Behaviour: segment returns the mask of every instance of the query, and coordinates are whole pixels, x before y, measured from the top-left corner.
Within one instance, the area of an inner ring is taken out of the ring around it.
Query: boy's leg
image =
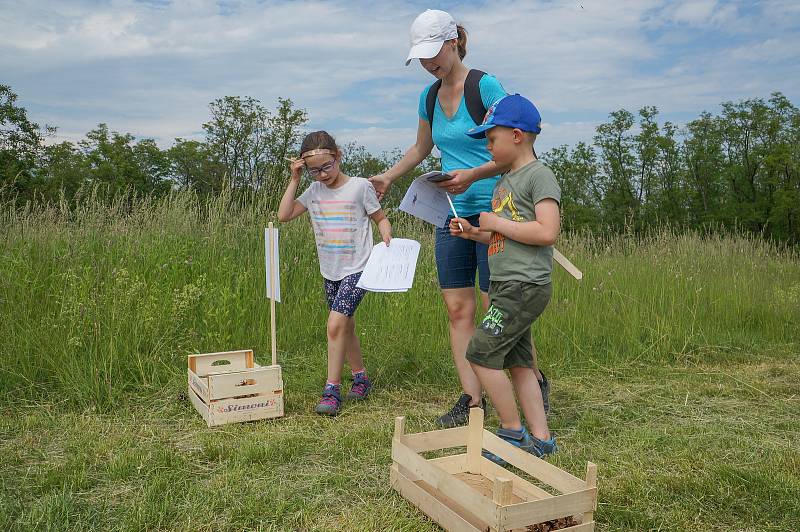
[[[520,311],[518,298],[520,283],[507,281],[491,282],[490,294],[490,305],[480,326],[476,331],[468,346],[466,356],[497,411],[503,428],[514,430],[520,429],[521,425],[511,381],[507,377],[504,370],[508,354],[514,350],[521,337],[528,334],[529,322],[523,323],[520,319],[524,320],[524,313]],[[532,361],[528,355],[527,365],[531,365]]]
[[[510,370],[513,383],[519,399],[520,404],[528,426],[532,435],[541,440],[550,440],[550,434],[544,410],[540,388],[535,372],[531,368],[523,367],[513,367]]]
[[[487,368],[473,362],[472,367],[479,379],[491,401],[494,408],[496,410],[501,423],[501,427],[514,430],[518,430],[522,427],[511,383],[504,370]]]

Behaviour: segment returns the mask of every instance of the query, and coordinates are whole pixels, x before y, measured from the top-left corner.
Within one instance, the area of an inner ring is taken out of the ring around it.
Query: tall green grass
[[[122,196],[109,203],[88,194],[72,209],[64,204],[18,210],[6,204],[0,212],[0,312],[1,394],[35,400],[54,396],[74,404],[108,410],[128,394],[156,389],[182,375],[188,353],[251,347],[265,360],[269,351],[269,314],[264,292],[263,227],[273,218],[258,195],[236,199],[227,195],[206,199],[185,191],[162,198]],[[800,315],[800,271],[797,252],[746,236],[706,237],[662,231],[644,237],[565,234],[557,246],[586,274],[579,283],[557,268],[553,300],[534,332],[545,365],[577,370],[635,362],[659,364],[700,360],[709,352],[769,351],[796,342]],[[436,283],[431,227],[391,212],[395,236],[415,238],[423,244],[414,288],[406,294],[371,294],[360,309],[357,319],[369,367],[387,383],[439,385],[453,381],[444,310]],[[313,238],[307,219],[281,225],[281,260],[283,303],[278,305],[278,355],[291,385],[303,390],[317,389],[324,372],[326,313]]]
[[[395,235],[419,239],[423,245],[414,288],[406,294],[369,294],[356,315],[366,361],[376,386],[369,401],[346,407],[336,420],[311,414],[325,376],[325,307],[312,233],[305,218],[281,226],[282,303],[278,305],[278,349],[285,380],[287,415],[284,419],[209,428],[179,395],[185,391],[186,354],[252,347],[262,363],[269,361],[269,313],[264,291],[263,228],[271,219],[267,202],[257,196],[203,198],[184,192],[160,199],[127,196],[108,202],[88,194],[73,209],[63,205],[18,209],[0,204],[0,399],[0,528],[29,530],[437,530],[433,524],[387,487],[392,417],[405,414],[411,431],[432,430],[432,421],[458,395],[457,381],[450,358],[445,314],[436,282],[431,227],[390,211]],[[553,383],[549,421],[562,449],[550,461],[580,476],[588,459],[599,465],[599,530],[798,530],[800,522],[796,509],[800,484],[800,389],[796,379],[800,358],[800,254],[745,236],[704,236],[663,230],[642,237],[565,234],[557,245],[586,274],[580,283],[556,268],[553,301],[534,329],[541,364]],[[490,411],[488,426],[498,423]]]

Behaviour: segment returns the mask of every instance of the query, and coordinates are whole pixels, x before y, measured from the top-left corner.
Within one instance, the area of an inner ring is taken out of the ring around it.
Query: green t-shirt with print
[[[492,210],[500,217],[518,222],[536,221],[535,204],[550,197],[560,204],[561,190],[551,169],[540,161],[536,160],[516,170],[502,175],[495,186],[492,201]],[[553,247],[523,244],[494,232],[488,248],[490,276],[491,281],[519,281],[542,285],[551,283]]]

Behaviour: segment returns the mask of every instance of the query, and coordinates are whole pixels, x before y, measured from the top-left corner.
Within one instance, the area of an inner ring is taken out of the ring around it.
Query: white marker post
[[[277,365],[276,324],[276,309],[275,302],[280,300],[279,281],[277,250],[277,230],[273,229],[273,224],[271,221],[265,231],[265,238],[267,265],[266,271],[267,279],[267,295],[270,300],[270,321],[271,343],[271,357],[273,366]]]
[[[577,280],[581,280],[583,275],[581,271],[579,270],[565,257],[553,246],[553,259],[557,262],[569,273]]]

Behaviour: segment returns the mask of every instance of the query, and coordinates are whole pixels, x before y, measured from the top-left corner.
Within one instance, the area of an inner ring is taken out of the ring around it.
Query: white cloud
[[[310,127],[324,127],[346,141],[355,140],[376,151],[410,145],[415,139],[417,95],[432,79],[415,64],[404,68],[408,26],[422,6],[409,2],[280,1],[231,3],[224,10],[213,0],[141,3],[129,0],[44,2],[0,2],[0,71],[35,121],[59,126],[62,134],[76,139],[103,121],[115,130],[154,137],[167,146],[175,136],[195,136],[208,116],[208,102],[224,95],[249,95],[272,107],[279,97],[288,97],[309,112]],[[533,97],[550,126],[540,145],[591,140],[596,119],[622,107],[634,111],[644,105],[656,105],[666,116],[712,110],[722,101],[747,97],[762,97],[777,89],[796,100],[800,95],[796,52],[800,47],[800,3],[793,0],[765,0],[757,4],[740,0],[565,2],[491,0],[460,5],[452,14],[470,30],[467,64],[496,74],[507,89]]]
[[[679,24],[701,25],[710,21],[715,8],[717,4],[717,0],[684,0],[686,1],[673,3],[668,9],[670,20]]]

